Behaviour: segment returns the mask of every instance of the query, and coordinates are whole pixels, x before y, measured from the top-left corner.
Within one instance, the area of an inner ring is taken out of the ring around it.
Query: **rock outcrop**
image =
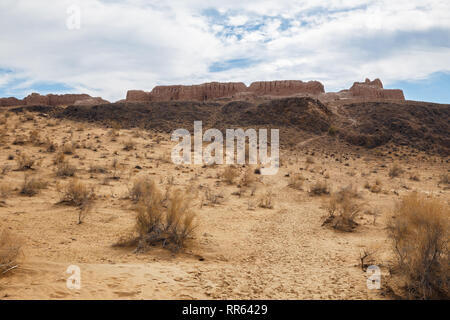
[[[126,101],[129,102],[146,102],[150,101],[150,94],[151,93],[140,90],[130,90],[127,92]]]
[[[398,89],[384,89],[382,83],[380,79],[376,79],[372,81],[366,78],[365,82],[355,82],[349,90],[352,96],[365,99],[386,99],[401,100],[405,100],[405,98],[402,90]]]
[[[249,90],[250,91],[259,96],[267,95],[274,96],[290,96],[298,94],[306,94],[317,95],[325,92],[323,84],[317,81],[313,81],[305,82],[298,80],[286,80],[284,81],[265,81],[255,82],[250,85]]]
[[[78,100],[73,103],[73,105],[78,106],[91,106],[105,104],[109,104],[110,102],[101,98],[102,97],[93,97],[95,98],[90,98],[86,99]]]
[[[50,94],[43,96],[37,93],[33,93],[24,98],[23,103],[25,105],[37,105],[60,106],[74,105],[76,102],[93,99],[90,95],[86,94],[64,94],[60,95]],[[100,98],[103,101],[108,102]],[[97,99],[99,98],[94,98]]]
[[[182,85],[166,86],[158,86],[153,89],[150,94],[150,101],[175,101],[179,100],[184,101],[203,101],[220,98],[231,97],[235,94],[246,91],[248,90],[245,84],[241,82],[235,83],[226,83],[213,82],[195,85],[186,86]]]
[[[157,86],[150,92],[135,90],[131,90],[127,92],[127,102],[170,101],[204,101],[222,98],[229,98],[247,96],[291,96],[299,94],[309,95],[317,95],[324,92],[324,86],[319,82],[315,81],[305,82],[297,80],[287,80],[285,81],[272,81],[254,82],[248,88],[243,82],[234,82],[226,83],[214,82],[188,86],[182,85]]]
[[[13,97],[9,97],[7,98],[0,98],[0,106],[18,106],[23,104],[23,101]]]

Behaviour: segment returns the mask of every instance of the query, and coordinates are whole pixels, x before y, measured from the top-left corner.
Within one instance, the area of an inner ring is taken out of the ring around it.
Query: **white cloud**
[[[80,91],[114,100],[122,99],[128,89],[149,89],[158,84],[182,83],[187,84],[208,81],[243,81],[247,83],[257,80],[284,79],[320,80],[331,90],[341,89],[367,77],[379,77],[388,84],[399,80],[423,78],[434,72],[450,70],[450,19],[446,16],[450,10],[448,1],[431,0],[424,4],[420,1],[350,0],[317,1],[313,0],[288,1],[232,0],[225,1],[175,0],[166,2],[135,0],[121,1],[81,0],[77,1],[23,0],[1,0],[0,8],[0,87],[14,87],[26,93],[36,83],[61,83]],[[81,30],[66,29],[67,7],[75,3],[81,6]],[[254,62],[246,67],[241,66],[218,72],[211,72],[210,65],[234,59],[244,59]],[[211,9],[216,10],[217,16],[204,14]],[[14,70],[2,75],[1,69]]]

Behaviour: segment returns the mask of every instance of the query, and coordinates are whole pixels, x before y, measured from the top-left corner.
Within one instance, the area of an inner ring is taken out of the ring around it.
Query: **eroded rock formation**
[[[76,103],[80,103],[83,101],[94,99],[100,99],[99,102],[101,101],[107,103],[107,101],[100,98],[94,98],[87,94],[64,94],[60,95],[50,94],[43,96],[37,93],[33,93],[24,98],[23,103],[25,105],[38,105],[59,106],[63,106],[72,105]]]
[[[398,89],[384,89],[382,83],[380,79],[376,79],[372,81],[366,78],[365,82],[355,82],[349,90],[352,96],[365,99],[386,99],[405,100],[404,95],[402,90]]]
[[[150,101],[170,101],[174,100],[195,101],[203,101],[226,97],[232,97],[234,94],[246,91],[248,87],[243,83],[226,83],[212,82],[203,84],[186,86],[182,85],[166,86],[158,86],[153,89],[150,94]]]
[[[0,106],[18,106],[23,104],[23,101],[13,97],[9,97],[7,98],[0,98]]]
[[[204,101],[221,98],[228,98],[239,97],[247,95],[258,96],[292,96],[298,94],[305,94],[317,95],[324,92],[324,86],[319,82],[315,81],[305,82],[297,80],[288,80],[284,81],[270,81],[254,82],[248,88],[243,82],[234,82],[226,83],[214,82],[187,86],[183,85],[157,86],[150,92],[135,90],[128,91],[126,102],[163,101]]]
[[[325,92],[323,84],[317,81],[313,81],[305,82],[298,80],[287,80],[283,81],[266,81],[254,82],[250,85],[249,90],[259,96],[265,95],[276,96],[289,96],[299,94],[308,94],[317,95]]]

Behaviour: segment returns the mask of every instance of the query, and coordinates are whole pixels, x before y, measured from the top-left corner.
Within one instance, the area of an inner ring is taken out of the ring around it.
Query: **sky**
[[[386,88],[402,88],[407,99],[446,103],[450,102],[450,0],[331,0],[327,1],[309,0],[220,0],[169,0],[165,1],[117,0],[0,0],[0,97],[13,96],[22,98],[32,92],[46,93],[86,93],[113,101],[125,98],[127,90],[134,89],[149,91],[156,85],[181,84],[198,84],[212,81],[249,83],[262,80],[318,80],[324,84],[326,91],[337,91],[348,88],[357,80],[380,78]]]

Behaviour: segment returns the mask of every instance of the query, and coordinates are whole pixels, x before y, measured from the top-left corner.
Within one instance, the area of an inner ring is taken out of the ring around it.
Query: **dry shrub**
[[[29,142],[27,137],[24,135],[16,135],[15,139],[13,141],[13,145],[24,145]]]
[[[205,189],[203,201],[202,201],[201,205],[216,205],[220,204],[224,201],[224,197],[222,193],[220,192],[214,192],[208,185]]]
[[[36,176],[25,175],[24,180],[24,181],[21,187],[20,192],[22,195],[31,196],[37,195],[40,191],[41,190],[46,188],[48,184],[47,181],[43,180],[41,177],[34,175]]]
[[[108,169],[104,166],[98,165],[91,165],[89,169],[89,173],[105,174],[108,173]]]
[[[331,198],[325,206],[328,213],[328,217],[327,217],[322,225],[328,225],[337,230],[346,232],[350,232],[354,230],[359,224],[355,221],[359,214],[361,210],[361,205],[354,200],[355,196],[348,188],[344,188],[339,192],[333,194]]]
[[[303,190],[303,186],[305,179],[301,174],[297,173],[289,177],[288,187],[298,190]]]
[[[75,166],[71,165],[69,161],[65,160],[63,160],[57,164],[56,175],[60,177],[72,177],[75,175],[76,171],[77,170]]]
[[[192,200],[184,193],[178,190],[171,192],[165,200],[160,191],[154,184],[150,191],[140,198],[136,211],[136,230],[138,234],[138,241],[137,251],[142,251],[146,249],[150,246],[160,244],[164,247],[176,252],[186,246],[188,240],[192,237],[196,226],[194,222],[195,216],[191,209],[192,205]]]
[[[445,184],[443,185],[449,186],[450,184],[450,175],[447,173],[440,175],[440,179],[439,180],[438,185]]]
[[[259,201],[258,206],[262,208],[271,209],[273,209],[274,205],[274,195],[272,191],[270,190],[267,191],[267,192],[262,195],[259,199]]]
[[[22,153],[20,154],[19,154],[16,160],[16,161],[18,165],[18,170],[23,171],[32,169],[36,161],[26,154]]]
[[[130,139],[124,142],[123,145],[124,145],[123,150],[128,151],[134,150],[136,145],[136,144],[130,137]]]
[[[55,156],[54,160],[53,161],[54,164],[57,165],[65,161],[65,156],[63,152],[59,151]]]
[[[241,186],[247,187],[253,185],[256,181],[257,180],[253,170],[249,167],[248,167],[244,173],[244,174],[240,182]]]
[[[57,145],[47,137],[44,143],[47,152],[52,153],[56,151],[57,149]]]
[[[114,158],[112,163],[111,166],[112,174],[111,179],[118,180],[120,179],[120,176],[124,168],[122,164],[120,164],[117,158]]]
[[[388,175],[389,173],[389,177],[393,178],[395,177],[399,177],[404,171],[398,164],[394,164],[390,169]]]
[[[0,145],[6,144],[7,140],[7,130],[4,128],[0,128]]]
[[[370,192],[375,193],[380,193],[382,191],[381,186],[381,182],[378,178],[372,186],[369,182],[367,182],[365,183],[364,188],[369,190]]]
[[[358,189],[351,184],[347,186],[336,192],[335,195],[339,200],[343,200],[345,198],[359,198],[361,197],[358,191]]]
[[[326,195],[330,194],[330,188],[327,182],[325,181],[319,181],[312,185],[309,192],[309,193],[311,196],[315,196]]]
[[[409,178],[410,180],[415,181],[420,181],[420,177],[416,174],[411,174]]]
[[[31,130],[29,134],[29,138],[28,140],[35,146],[39,146],[43,144],[43,142],[41,140],[40,134],[38,130]]]
[[[146,176],[142,176],[140,177],[139,177],[134,181],[130,191],[129,192],[130,197],[134,202],[138,202],[143,199],[150,197],[158,192],[158,189],[155,182],[150,178]]]
[[[21,253],[21,248],[22,244],[20,240],[16,237],[11,234],[8,230],[0,228],[0,277],[8,271],[16,267]]]
[[[396,207],[396,213],[389,226],[389,234],[393,241],[393,247],[397,260],[392,273],[399,276],[402,281],[400,286],[408,299],[430,299],[449,298],[450,281],[449,274],[449,222],[450,212],[448,204],[435,198],[428,198],[417,193],[412,193],[403,197]]]
[[[61,148],[61,152],[66,155],[71,155],[75,153],[76,146],[73,142],[69,142],[64,144],[63,145]]]
[[[312,156],[308,156],[306,159],[306,163],[309,164],[314,164],[314,162],[315,162],[313,157]]]
[[[236,177],[237,178],[239,175],[239,173],[237,169],[233,166],[227,166],[222,173],[222,180],[228,184],[233,184]]]
[[[85,184],[81,182],[76,179],[72,179],[71,181],[67,183],[66,187],[64,188],[61,203],[68,205],[75,206],[81,208],[86,207],[91,204],[95,197],[95,193],[94,188],[90,188]]]

